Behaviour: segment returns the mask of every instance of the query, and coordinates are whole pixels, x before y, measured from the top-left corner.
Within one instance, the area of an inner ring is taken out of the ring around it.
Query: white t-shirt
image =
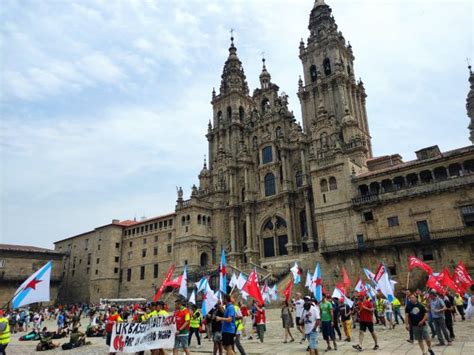
[[[385,312],[392,312],[392,306],[391,302],[387,299],[387,301],[386,299],[384,303],[385,307]]]
[[[304,308],[303,309],[304,304],[304,300],[302,299],[298,299],[300,300],[295,300],[294,304],[295,304],[296,313],[296,317],[297,317],[301,318]]]
[[[307,311],[303,309],[302,318],[304,322],[304,328],[305,334],[310,334],[313,330],[315,327],[316,321],[320,319],[320,312],[319,307],[312,305],[310,309]]]

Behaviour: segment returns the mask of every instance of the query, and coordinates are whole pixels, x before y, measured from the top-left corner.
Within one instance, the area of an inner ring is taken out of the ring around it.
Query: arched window
[[[329,189],[332,190],[336,190],[337,188],[337,182],[335,177],[330,177],[329,180]]]
[[[187,215],[186,218],[187,224],[191,223],[190,222],[190,215]]]
[[[303,184],[303,175],[301,171],[297,171],[295,175],[296,187],[301,187]]]
[[[306,213],[305,210],[301,210],[299,214],[300,223],[300,227],[301,237],[303,237],[308,236],[307,227]]]
[[[474,160],[468,160],[464,162],[463,161],[463,166],[465,171],[470,174],[474,172]]]
[[[320,186],[321,192],[327,192],[328,190],[328,184],[326,179],[322,179],[320,182]]]
[[[263,113],[267,112],[270,106],[269,100],[266,98],[264,98],[261,103],[261,107],[262,113]]]
[[[276,130],[276,138],[280,138],[283,137],[282,129],[281,127],[277,127]]]
[[[440,181],[441,180],[446,180],[448,176],[447,175],[447,171],[445,167],[436,167],[433,172],[434,172],[434,176],[436,180]]]
[[[275,177],[273,173],[269,173],[267,174],[266,174],[264,179],[265,189],[265,196],[270,196],[275,194],[276,193],[275,184]]]
[[[270,163],[273,161],[272,152],[272,148],[271,146],[267,146],[262,149],[262,163],[265,164]]]
[[[393,180],[394,188],[396,189],[400,189],[404,187],[405,185],[405,178],[402,176],[396,176]]]
[[[202,216],[202,224],[205,225],[206,225],[206,216]]]
[[[379,194],[380,188],[380,186],[378,182],[372,182],[369,186],[370,190],[370,193],[373,194]]]
[[[384,179],[383,181],[382,179],[381,185],[383,189],[384,192],[389,192],[393,190],[393,185],[392,180],[388,179]]]
[[[271,220],[269,219],[265,224],[263,229],[266,230],[273,230],[273,224]]]
[[[200,265],[203,266],[207,266],[209,261],[209,258],[207,253],[202,253],[200,257]]]
[[[209,216],[208,215],[207,220],[208,225],[212,224],[211,223],[211,217]]]
[[[232,110],[230,106],[228,107],[227,108],[227,118],[230,123],[232,115]]]
[[[201,224],[201,215],[198,215],[197,218],[197,223],[200,224]]]
[[[431,171],[429,170],[424,170],[419,173],[420,178],[420,181],[423,183],[430,183],[433,181],[433,177]]]
[[[244,120],[245,116],[245,112],[243,107],[241,105],[239,108],[239,119],[242,123]]]
[[[277,229],[280,228],[286,228],[287,226],[286,221],[282,218],[278,216],[277,216],[276,220],[276,224],[275,225]]]
[[[222,111],[218,111],[217,116],[218,123],[221,123],[222,121]]]
[[[241,202],[244,202],[245,198],[245,188],[242,188],[241,193]]]
[[[331,65],[330,60],[329,58],[325,58],[323,62],[323,64],[325,75],[330,75],[331,73]]]
[[[347,73],[350,77],[351,73],[351,69],[349,65],[347,65]]]
[[[406,178],[408,186],[413,186],[418,184],[419,180],[418,175],[415,173],[411,173],[406,176]]]
[[[252,139],[252,145],[253,149],[258,149],[258,139],[255,135]]]
[[[317,69],[316,64],[315,66],[314,64],[310,66],[310,77],[312,82],[315,82],[317,79]]]
[[[369,193],[369,189],[367,185],[365,184],[361,185],[360,184],[359,189],[360,195],[365,196],[363,195],[368,195]]]
[[[186,222],[185,216],[182,216],[182,224],[184,227],[185,224],[185,220]]]

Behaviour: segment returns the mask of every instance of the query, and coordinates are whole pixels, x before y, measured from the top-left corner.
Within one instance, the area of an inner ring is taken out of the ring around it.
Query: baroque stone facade
[[[324,280],[328,287],[334,285],[343,265],[355,279],[363,267],[376,268],[381,261],[386,263],[395,279],[403,280],[406,276],[406,256],[415,254],[437,269],[462,259],[471,271],[474,266],[474,145],[442,153],[437,146],[420,149],[416,160],[404,162],[398,154],[373,158],[366,106],[366,93],[362,80],[356,80],[352,48],[339,31],[329,6],[318,0],[311,11],[309,25],[310,35],[306,42],[300,41],[300,54],[304,75],[299,81],[298,92],[303,118],[301,127],[288,108],[288,98],[272,80],[264,59],[260,78],[260,86],[250,94],[243,67],[232,37],[218,92],[212,91],[212,117],[208,125],[208,159],[200,173],[198,186],[193,186],[190,198],[185,200],[179,187],[175,213],[142,221],[116,221],[87,233],[56,242],[56,249],[68,253],[64,261],[65,299],[97,302],[99,297],[149,297],[161,282],[170,263],[174,262],[180,270],[186,263],[190,270],[211,270],[216,268],[221,247],[227,251],[230,265],[244,271],[257,265],[262,272],[277,272],[296,260],[306,268],[314,268],[316,262],[321,262]],[[468,96],[467,107],[472,126],[474,99],[474,75],[470,73],[471,91]],[[423,274],[413,272],[412,286],[422,282]]]

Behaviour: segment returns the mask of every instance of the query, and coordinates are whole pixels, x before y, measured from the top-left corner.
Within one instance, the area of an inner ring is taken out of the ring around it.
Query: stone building
[[[69,299],[96,300],[100,297],[150,296],[162,279],[171,261],[181,268],[186,264],[192,270],[215,270],[221,248],[227,250],[230,265],[246,270],[257,265],[262,272],[278,272],[297,259],[305,268],[313,269],[317,261],[321,263],[324,281],[328,287],[334,285],[343,265],[355,280],[364,266],[374,269],[383,261],[395,279],[403,280],[406,276],[406,257],[416,255],[437,269],[463,260],[471,271],[474,265],[474,145],[442,153],[437,146],[419,149],[416,160],[404,162],[399,154],[381,157],[373,156],[366,106],[366,92],[362,80],[356,80],[353,50],[338,28],[329,6],[321,0],[316,0],[310,15],[308,40],[299,44],[303,75],[298,84],[298,94],[302,111],[302,126],[297,122],[288,107],[288,98],[272,80],[264,59],[258,87],[251,93],[232,37],[227,60],[224,64],[219,91],[212,90],[212,116],[208,124],[208,158],[199,174],[199,184],[193,187],[190,198],[185,200],[179,187],[175,213],[143,221],[117,221],[90,232],[55,243],[56,249],[67,253],[64,278]],[[474,114],[474,75],[470,72],[471,91],[468,96],[467,106],[472,141]],[[423,274],[414,271],[411,284],[423,283]],[[87,257],[93,265],[83,264]]]
[[[58,297],[58,291],[61,281],[62,274],[61,273],[63,253],[53,250],[29,246],[0,244],[0,308],[10,301],[18,287],[30,276],[36,271],[45,265],[48,261],[53,260],[51,275],[50,303],[54,303]],[[48,302],[43,302],[44,305],[48,305]]]

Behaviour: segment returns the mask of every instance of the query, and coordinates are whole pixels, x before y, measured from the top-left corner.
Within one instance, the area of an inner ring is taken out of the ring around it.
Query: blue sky
[[[219,87],[222,68],[228,52],[230,28],[234,28],[239,57],[243,63],[251,90],[257,86],[263,50],[273,81],[290,96],[290,106],[297,118],[301,116],[296,90],[302,66],[298,58],[299,40],[308,36],[307,27],[313,0],[173,1],[58,1],[3,1],[0,9],[0,71],[0,242],[51,247],[53,241],[84,232],[113,220],[148,217],[173,211],[176,197],[175,185],[182,185],[187,196],[197,178],[207,146],[205,135],[212,112],[210,103],[212,87]],[[415,150],[435,144],[446,150],[469,145],[465,101],[468,90],[466,57],[473,57],[474,4],[468,0],[441,1],[423,0],[328,0],[341,31],[354,48],[356,76],[362,77],[368,94],[367,106],[375,156],[399,152],[405,160],[413,159]]]

